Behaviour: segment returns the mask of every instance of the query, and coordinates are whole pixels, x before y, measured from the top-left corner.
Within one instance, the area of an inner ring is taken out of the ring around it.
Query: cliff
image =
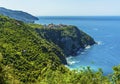
[[[38,20],[38,18],[34,16],[32,16],[32,15],[25,12],[21,11],[12,10],[1,7],[0,8],[0,14],[3,15],[7,16],[14,19],[22,21],[28,23],[32,23],[36,20]]]
[[[63,25],[61,24],[59,25],[50,24],[48,25],[41,26],[41,28],[36,28],[36,30],[42,38],[44,38],[50,42],[52,42],[59,46],[63,51],[66,56],[70,56],[70,55],[74,56],[78,53],[76,52],[84,49],[86,48],[84,47],[90,46],[94,44],[95,44],[95,43],[94,39],[87,34],[80,30],[75,26],[67,25]]]
[[[64,53],[69,55],[74,53],[78,50],[82,48],[84,49],[87,45],[92,45],[96,42],[91,37],[74,26],[62,25],[56,25],[52,24],[43,26],[44,25],[32,24],[27,24],[20,21],[16,20],[0,15],[0,84],[100,84],[102,83],[106,84],[110,84],[114,83],[119,84],[120,82],[119,78],[120,74],[120,66],[116,66],[113,68],[114,72],[107,76],[103,76],[103,71],[100,69],[96,72],[90,69],[90,67],[84,68],[82,68],[84,69],[79,71],[75,70],[71,71],[66,67],[62,64],[66,64],[66,61]],[[70,51],[74,51],[71,54]],[[68,53],[67,51],[68,48]]]
[[[75,84],[79,83],[82,84],[91,84],[95,83],[97,84],[101,84],[101,80],[104,83],[109,82],[110,77],[107,78],[107,76],[105,77],[102,75],[103,73],[101,69],[97,72],[91,71],[90,67],[84,68],[85,69],[79,71],[75,70],[71,71],[66,67],[62,64],[66,64],[65,54],[71,54],[70,50],[76,52],[77,48],[79,49],[79,47],[84,49],[87,45],[92,45],[95,43],[93,39],[91,37],[74,26],[62,25],[53,25],[53,24],[42,26],[44,25],[32,24],[27,24],[17,20],[11,19],[11,18],[0,15],[0,84]],[[114,70],[118,72],[119,72],[119,67],[115,67]],[[112,75],[115,77],[115,82],[119,74]],[[68,49],[69,51],[66,53],[62,51],[64,51]],[[93,78],[97,78],[97,80],[93,80]]]

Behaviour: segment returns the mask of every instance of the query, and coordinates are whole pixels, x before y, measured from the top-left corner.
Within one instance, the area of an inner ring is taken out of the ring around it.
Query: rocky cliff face
[[[17,11],[8,9],[1,7],[0,8],[0,14],[7,16],[14,19],[22,21],[28,23],[32,23],[36,20],[38,20],[38,18],[33,16],[32,15],[22,11]]]
[[[49,24],[51,25],[44,26],[44,28],[36,29],[36,30],[39,34],[41,36],[49,41],[54,43],[60,47],[63,51],[66,56],[70,56],[70,55],[74,56],[77,54],[77,50],[78,51],[85,48],[86,46],[90,46],[94,44],[95,44],[95,43],[94,39],[87,34],[80,30],[75,26],[61,25],[63,24],[59,25]]]

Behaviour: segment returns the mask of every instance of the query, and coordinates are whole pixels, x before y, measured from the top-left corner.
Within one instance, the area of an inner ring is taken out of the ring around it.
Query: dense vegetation
[[[37,35],[32,28],[31,28],[25,24],[21,22],[11,19],[8,18],[3,16],[0,16],[0,53],[2,61],[2,63],[5,67],[9,68],[12,72],[11,77],[14,73],[15,78],[19,78],[17,79],[24,82],[31,81],[35,81],[37,77],[38,78],[41,73],[42,69],[46,68],[46,66],[49,66],[52,70],[56,70],[57,66],[60,66],[61,64],[61,60],[59,60],[59,57],[65,59],[64,55],[61,51],[60,48],[53,44],[46,41],[46,40],[39,37]]]
[[[63,63],[62,60],[64,60],[65,63],[65,56],[61,49],[56,45],[52,42],[50,42],[43,38],[35,32],[35,29],[31,26],[22,22],[3,16],[0,15],[0,84],[120,84],[120,66],[112,68],[114,69],[114,73],[108,76],[103,76],[103,73],[101,69],[96,72],[92,71],[89,67],[79,71],[75,70],[71,71],[66,67],[61,63]]]
[[[9,16],[7,17],[13,18],[17,20],[24,21],[22,22],[32,23],[36,20],[38,20],[38,18],[32,15],[25,12],[21,11],[12,10],[1,7],[0,8],[0,14],[4,15],[5,16]]]

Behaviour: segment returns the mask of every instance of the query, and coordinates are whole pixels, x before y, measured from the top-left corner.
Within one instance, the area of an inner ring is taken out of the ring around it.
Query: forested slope
[[[62,64],[66,64],[65,56],[61,49],[56,45],[52,42],[48,41],[36,33],[35,29],[31,26],[22,22],[0,15],[0,84],[120,84],[120,67],[114,67],[114,73],[108,76],[103,76],[103,73],[101,69],[96,72],[95,72],[89,68],[91,67],[85,68],[82,69],[84,70],[78,70],[80,71],[74,70],[73,71],[69,70],[65,65]]]

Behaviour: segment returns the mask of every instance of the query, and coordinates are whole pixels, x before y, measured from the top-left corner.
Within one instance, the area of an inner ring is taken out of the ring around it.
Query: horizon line
[[[96,17],[120,17],[120,15],[103,15],[105,16],[101,15],[35,15],[33,16],[42,17],[53,17],[51,16],[58,17],[93,17],[91,16]]]

